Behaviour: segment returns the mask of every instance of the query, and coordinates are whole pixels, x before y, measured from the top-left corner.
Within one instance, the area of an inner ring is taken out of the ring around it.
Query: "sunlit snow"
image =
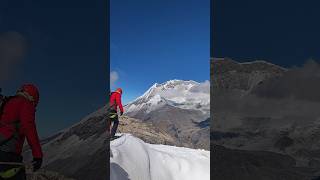
[[[110,165],[111,180],[185,180],[210,180],[210,151],[192,149],[165,145],[155,145],[146,143],[139,139],[129,134],[123,134],[122,137],[112,141],[110,143],[111,150]]]

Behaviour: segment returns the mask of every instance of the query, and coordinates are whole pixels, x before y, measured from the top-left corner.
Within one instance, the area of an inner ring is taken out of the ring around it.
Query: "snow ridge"
[[[192,180],[197,179],[206,180],[210,180],[210,151],[198,150],[186,148],[163,145],[155,145],[146,143],[130,134],[123,134],[122,137],[110,142],[111,153],[110,164],[111,180],[125,180],[129,179],[134,180],[146,179],[153,180]]]

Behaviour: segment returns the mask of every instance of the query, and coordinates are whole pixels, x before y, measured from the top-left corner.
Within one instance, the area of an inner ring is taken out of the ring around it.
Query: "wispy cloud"
[[[110,74],[110,87],[114,87],[115,84],[119,78],[119,76],[117,72],[115,71],[111,71]]]
[[[27,49],[27,42],[25,38],[20,33],[16,32],[3,32],[5,33],[0,33],[0,82],[2,83],[10,78],[16,70],[17,69],[17,65],[21,62],[26,53]]]
[[[211,81],[207,80],[203,82],[202,82],[197,86],[192,87],[190,90],[192,92],[198,92],[205,93],[209,94],[210,92],[210,82]]]

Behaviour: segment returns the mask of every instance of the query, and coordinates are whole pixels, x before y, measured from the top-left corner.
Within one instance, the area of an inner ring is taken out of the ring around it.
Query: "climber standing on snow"
[[[118,107],[120,111],[120,116],[123,115],[124,110],[121,102],[122,89],[121,88],[117,88],[115,92],[112,92],[109,99],[110,99],[110,110],[109,115],[108,130],[110,134],[111,139],[112,138],[114,137],[118,127],[119,122],[118,111]],[[113,121],[113,127],[112,125],[111,134],[110,131],[111,124]]]
[[[42,151],[37,132],[35,121],[35,114],[37,105],[39,101],[39,93],[37,87],[31,84],[25,84],[18,90],[15,96],[8,97],[4,98],[3,105],[1,106],[0,117],[0,179],[7,179],[24,180],[26,179],[25,168],[22,162],[23,158],[21,155],[25,139],[26,139],[32,151],[33,159],[32,163],[33,167],[33,171],[37,171],[41,167],[42,163]]]

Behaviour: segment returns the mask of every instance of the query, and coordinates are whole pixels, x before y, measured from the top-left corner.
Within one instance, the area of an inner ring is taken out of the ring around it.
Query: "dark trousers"
[[[22,157],[22,156],[12,153],[11,153],[0,151],[0,162],[16,162],[21,163],[23,158]],[[19,170],[19,172],[13,177],[8,179],[4,179],[7,180],[26,180],[26,174],[25,169],[24,167]],[[3,171],[5,171],[12,168],[20,167],[22,166],[16,165],[5,165],[0,163],[0,172]],[[0,180],[3,180],[1,177],[0,176]]]
[[[115,134],[117,130],[119,122],[118,116],[117,116],[114,118],[110,120],[114,123],[113,124],[111,131],[111,137],[115,136]]]
[[[117,114],[117,111],[115,110],[111,110],[109,113],[108,126],[108,130],[110,134],[110,137],[114,137],[118,127],[119,122],[119,118]],[[111,125],[112,125],[111,131],[110,133],[110,129]],[[113,123],[113,125],[111,124]]]

